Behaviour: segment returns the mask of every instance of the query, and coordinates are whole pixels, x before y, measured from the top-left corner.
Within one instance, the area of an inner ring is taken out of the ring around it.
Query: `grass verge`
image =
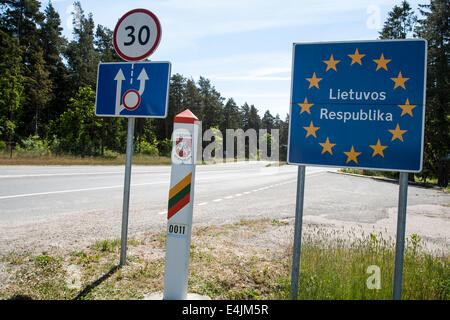
[[[163,290],[165,238],[165,232],[149,233],[131,237],[128,243],[128,264],[118,269],[120,240],[103,240],[81,250],[54,253],[44,252],[38,255],[10,253],[0,257],[0,299],[78,299],[82,300],[119,299],[142,299],[146,294]],[[264,219],[260,220],[246,220],[233,224],[194,228],[192,237],[189,284],[189,292],[207,295],[214,299],[289,299],[292,248],[289,241],[274,241],[292,233],[292,224],[288,221]],[[342,235],[339,230],[332,231],[315,226],[305,228],[302,243],[301,266],[299,284],[299,299],[391,299],[394,262],[394,244],[392,239],[384,239],[382,234],[355,237],[351,234]],[[421,239],[417,234],[408,238],[404,265],[403,288],[403,299],[450,299],[450,272],[448,256],[425,253],[421,250]],[[380,271],[380,289],[369,289],[367,283],[372,275],[366,272],[370,266],[377,266]]]
[[[115,157],[79,157],[67,155],[19,155],[14,155],[11,159],[8,155],[0,153],[0,165],[78,165],[124,165],[126,156],[122,154]],[[171,165],[171,157],[155,157],[138,154],[134,154],[131,162],[135,165]]]

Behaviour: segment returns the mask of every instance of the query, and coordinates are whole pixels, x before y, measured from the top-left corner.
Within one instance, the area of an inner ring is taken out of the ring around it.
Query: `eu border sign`
[[[99,63],[98,68],[97,90],[96,101],[96,115],[101,116],[124,117],[138,117],[163,118],[167,117],[168,100],[171,66],[170,62],[155,62],[139,62]]]
[[[288,158],[288,164],[360,168],[412,172],[420,172],[422,168],[425,110],[426,52],[427,44],[424,39],[388,40],[339,42],[297,43],[293,45],[293,57]]]

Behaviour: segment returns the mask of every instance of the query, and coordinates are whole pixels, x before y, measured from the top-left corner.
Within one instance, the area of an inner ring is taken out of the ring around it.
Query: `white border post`
[[[166,241],[166,252],[164,282],[164,292],[163,299],[168,300],[185,300],[187,295],[191,235],[193,210],[195,177],[195,172],[198,138],[198,118],[188,110],[186,110],[174,117],[174,130],[172,136],[172,163],[168,207],[168,217]]]

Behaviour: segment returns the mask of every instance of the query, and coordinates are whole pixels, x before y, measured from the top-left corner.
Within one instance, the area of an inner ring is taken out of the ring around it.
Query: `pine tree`
[[[62,35],[61,18],[50,1],[44,12],[45,18],[41,25],[40,33],[42,49],[43,49],[43,57],[45,61],[46,67],[49,72],[49,78],[51,81],[51,98],[46,109],[43,112],[41,118],[46,124],[51,120],[56,120],[65,110],[71,93],[66,89],[69,87],[68,78],[68,71],[62,59],[62,53],[64,52],[67,41]]]
[[[118,55],[116,54],[113,43],[113,31],[108,28],[98,24],[96,31],[94,45],[95,43],[95,49],[99,56],[99,60],[102,62],[110,62],[121,61]]]
[[[2,12],[2,25],[9,34],[18,40],[21,50],[21,68],[20,72],[22,76],[24,89],[23,98],[21,101],[21,111],[17,116],[17,134],[23,138],[36,132],[35,120],[36,114],[36,105],[31,97],[31,91],[35,89],[36,83],[40,82],[39,75],[46,74],[45,65],[38,66],[42,69],[37,73],[34,63],[37,57],[41,55],[42,51],[40,40],[40,32],[38,28],[44,19],[44,15],[39,11],[40,7],[40,2],[36,0],[11,0],[7,1],[2,1],[1,4],[4,9]]]
[[[186,80],[181,74],[176,74],[171,77],[170,84],[168,114],[167,118],[165,120],[165,137],[170,137],[173,129],[173,120],[176,115],[184,110],[184,100],[183,102],[184,97],[185,85]]]
[[[201,111],[202,113],[201,106],[202,108],[201,102],[202,100],[199,88],[196,85],[195,81],[191,78],[186,80],[185,89],[184,94],[185,92],[184,100],[185,108],[189,108],[193,114],[200,118],[202,118]]]
[[[261,121],[261,127],[265,129],[271,130],[274,126],[275,119],[272,115],[269,110],[267,110],[264,115]]]
[[[88,86],[92,88],[96,88],[96,76],[98,61],[98,55],[94,47],[94,31],[95,25],[93,19],[92,13],[89,13],[87,17],[86,17],[79,1],[74,2],[73,22],[74,30],[73,28],[74,40],[70,42],[66,50],[65,55],[67,59],[69,67],[71,82],[75,93],[81,87]]]
[[[240,117],[239,108],[236,104],[233,98],[230,98],[225,105],[223,111],[223,121],[221,127],[222,132],[225,132],[226,129],[236,129],[240,127]]]
[[[29,105],[34,107],[34,111],[35,113],[33,119],[34,135],[40,136],[41,132],[41,112],[47,108],[48,103],[51,99],[52,85],[51,79],[49,77],[49,72],[46,68],[46,64],[43,57],[42,49],[38,48],[34,53],[32,57],[30,69],[32,73],[28,81],[30,85],[28,92]]]
[[[241,119],[241,128],[245,131],[249,129],[250,127],[250,106],[245,101],[244,105],[242,105],[240,109]]]
[[[426,103],[425,141],[424,162],[423,176],[425,180],[429,176],[437,176],[439,185],[444,186],[448,184],[448,174],[450,147],[450,104],[449,106],[450,78],[448,62],[450,58],[449,46],[450,30],[449,32],[450,5],[448,1],[444,0],[431,0],[430,5],[420,5],[420,11],[423,17],[420,21],[416,31],[419,36],[428,40],[427,94]],[[446,165],[448,170],[443,170]]]
[[[254,105],[251,105],[250,109],[249,118],[249,127],[255,129],[257,133],[261,127],[261,120],[258,114],[258,111]]]
[[[223,99],[213,86],[211,84],[210,80],[200,76],[198,83],[199,88],[202,99],[201,101],[202,107],[202,125],[204,130],[217,125],[221,123],[222,119],[222,112],[223,104],[222,106]]]
[[[388,17],[384,24],[382,31],[380,33],[380,39],[404,39],[412,35],[417,18],[414,13],[413,9],[412,9],[407,1],[403,1],[400,6],[394,6],[392,10],[388,13]]]
[[[17,117],[20,110],[21,101],[23,94],[23,78],[20,73],[21,52],[18,40],[12,37],[0,29],[0,115],[0,142],[3,141],[10,146],[11,157],[12,155],[12,146],[14,142],[14,137],[17,125]]]

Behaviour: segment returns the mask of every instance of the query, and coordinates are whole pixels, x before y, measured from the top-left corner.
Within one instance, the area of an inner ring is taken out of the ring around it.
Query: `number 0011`
[[[187,230],[187,225],[183,224],[169,224],[168,227],[168,231],[167,229],[168,234],[179,235],[185,235]]]

